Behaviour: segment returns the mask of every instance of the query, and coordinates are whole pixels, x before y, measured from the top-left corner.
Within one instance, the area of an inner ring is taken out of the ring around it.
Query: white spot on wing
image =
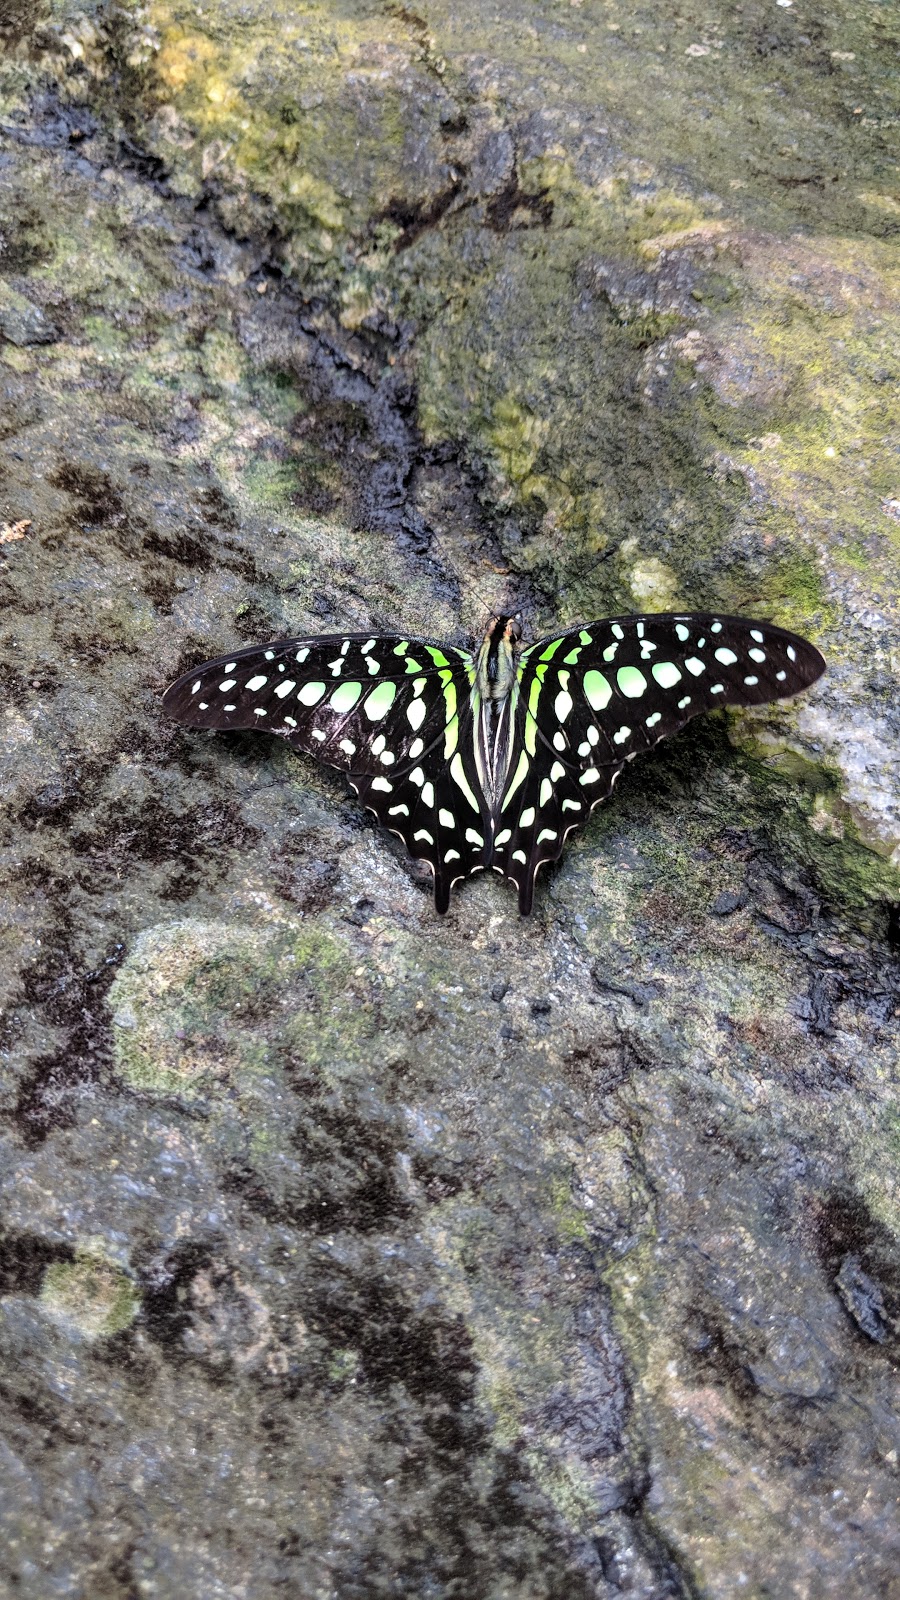
[[[652,674],[656,682],[665,689],[671,688],[681,681],[682,674],[674,663],[664,661],[656,664],[652,667]]]

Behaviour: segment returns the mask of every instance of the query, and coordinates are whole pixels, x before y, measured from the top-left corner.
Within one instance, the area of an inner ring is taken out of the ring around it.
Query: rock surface
[[[702,4],[683,15],[603,2],[403,5],[53,2],[0,8],[0,371],[4,850],[0,1243],[0,1588],[35,1600],[423,1596],[449,1600],[886,1597],[897,1593],[900,1304],[898,1006],[900,480],[891,430],[898,343],[896,62],[886,5]],[[535,916],[523,925],[500,882],[472,881],[438,923],[423,876],[344,796],[342,783],[264,738],[192,736],[162,722],[157,694],[180,669],[241,641],[348,626],[466,639],[498,601],[523,606],[533,635],[577,618],[686,604],[750,612],[808,632],[829,656],[830,675],[799,704],[697,725],[634,768],[540,888]]]

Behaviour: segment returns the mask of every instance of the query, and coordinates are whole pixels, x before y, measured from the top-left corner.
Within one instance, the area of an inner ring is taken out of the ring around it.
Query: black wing
[[[472,659],[468,652],[419,640],[361,634],[284,640],[239,650],[204,663],[175,682],[163,695],[164,710],[185,726],[223,730],[258,728],[286,737],[292,746],[346,773],[355,792],[381,823],[402,838],[412,856],[432,865],[436,908],[446,912],[453,882],[484,866],[489,822],[472,756],[471,711]]]
[[[519,662],[513,757],[495,820],[493,865],[517,884],[522,913],[530,911],[536,873],[542,862],[558,858],[568,834],[585,823],[594,807],[608,796],[625,762],[682,728],[692,717],[724,705],[754,705],[794,695],[816,681],[826,666],[815,646],[785,630],[753,620],[702,613],[629,616],[595,622],[525,649]]]

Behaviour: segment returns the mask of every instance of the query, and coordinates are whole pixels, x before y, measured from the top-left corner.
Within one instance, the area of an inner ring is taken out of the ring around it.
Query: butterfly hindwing
[[[468,759],[472,659],[468,652],[417,640],[361,634],[277,641],[262,647],[250,647],[205,663],[173,684],[162,698],[165,709],[184,725],[216,729],[258,728],[285,736],[292,746],[345,772],[355,792],[383,824],[403,839],[412,856],[427,861],[434,871],[436,905],[446,911],[452,881],[483,866],[488,816]]]
[[[593,808],[609,796],[622,765],[609,764],[596,768],[586,759],[579,764],[562,758],[549,745],[520,700],[516,724],[518,754],[496,820],[492,866],[517,885],[520,911],[524,916],[531,912],[536,874],[542,863],[557,859],[570,832],[586,823]]]
[[[816,648],[797,636],[762,622],[702,613],[623,617],[592,623],[527,648],[519,660],[515,753],[499,809],[494,864],[518,884],[522,911],[530,910],[534,877],[542,862],[559,856],[567,834],[587,821],[591,812],[610,792],[625,762],[683,727],[693,717],[722,705],[755,705],[795,694],[819,678],[825,663]]]
[[[490,835],[490,815],[474,770],[472,717],[468,695],[460,698],[460,710],[446,719],[437,736],[415,759],[408,757],[373,776],[371,772],[351,771],[349,779],[352,788],[380,822],[403,839],[410,854],[433,867],[435,908],[442,914],[448,910],[452,884],[487,865]]]

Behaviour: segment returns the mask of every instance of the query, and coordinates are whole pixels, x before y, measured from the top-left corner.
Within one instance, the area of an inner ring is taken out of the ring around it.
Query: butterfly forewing
[[[382,823],[403,839],[411,854],[433,866],[437,909],[446,910],[453,881],[485,865],[485,842],[489,835],[488,813],[473,772],[470,699],[473,665],[469,652],[417,640],[361,634],[280,641],[237,651],[204,664],[171,685],[162,700],[167,712],[187,726],[216,729],[259,728],[285,736],[294,747],[346,772],[355,792]]]
[[[538,643],[523,651],[519,665],[516,747],[499,811],[494,864],[518,884],[522,911],[530,909],[534,877],[542,862],[559,856],[568,833],[585,822],[595,806],[608,796],[624,762],[682,728],[692,717],[720,706],[759,704],[795,694],[819,678],[825,665],[817,649],[794,634],[753,620],[702,614],[664,614],[608,619]]]

